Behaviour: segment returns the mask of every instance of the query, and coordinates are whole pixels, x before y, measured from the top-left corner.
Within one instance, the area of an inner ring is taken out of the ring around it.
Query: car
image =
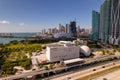
[[[96,69],[93,69],[93,71],[96,71]]]
[[[33,71],[37,69],[32,69],[32,71]]]
[[[20,71],[23,71],[21,68]]]
[[[107,78],[103,78],[103,80],[107,80]]]
[[[71,79],[71,77],[68,77],[68,79]]]
[[[115,63],[112,64],[115,65]]]
[[[23,72],[18,72],[18,74],[21,74]]]
[[[102,66],[102,68],[105,68],[105,66]]]

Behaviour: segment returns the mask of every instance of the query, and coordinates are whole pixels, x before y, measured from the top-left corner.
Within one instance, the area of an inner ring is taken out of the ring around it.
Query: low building
[[[70,66],[77,64],[80,64],[85,62],[85,60],[80,58],[74,58],[76,59],[65,60],[64,63],[65,65]]]
[[[49,44],[47,47],[46,56],[49,62],[54,62],[58,61],[71,59],[78,58],[79,58],[79,51],[80,53],[79,49],[80,50],[79,46],[76,46],[73,42],[67,41],[59,41],[61,42]]]
[[[53,34],[53,37],[56,38],[71,38],[72,36],[72,34],[68,33],[57,33]]]

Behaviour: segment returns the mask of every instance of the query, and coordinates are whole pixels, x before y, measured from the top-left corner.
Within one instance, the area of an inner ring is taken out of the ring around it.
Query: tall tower
[[[110,0],[112,1],[111,4],[112,2],[111,16],[111,27],[112,25],[111,30],[110,39],[110,43],[116,45],[120,45],[120,0]]]
[[[66,24],[65,29],[65,33],[70,33],[70,29],[69,24]]]
[[[94,40],[98,40],[99,38],[99,33],[100,21],[100,13],[95,11],[92,11],[92,39]]]
[[[73,36],[74,37],[78,36],[77,35],[76,26],[76,21],[72,21],[71,23],[70,21],[70,32]]]
[[[109,38],[111,30],[111,0],[105,0],[103,4],[101,5],[100,12],[100,24],[99,33],[100,31],[99,37],[103,43],[107,43],[109,40]]]

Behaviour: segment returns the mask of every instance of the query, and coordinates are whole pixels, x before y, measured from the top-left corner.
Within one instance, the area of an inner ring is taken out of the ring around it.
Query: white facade
[[[73,43],[69,41],[70,42],[65,41],[61,41],[61,42],[48,45],[47,47],[46,56],[48,60],[48,61],[52,62],[64,60],[70,59],[79,58],[79,46],[75,46],[75,44],[73,44]]]
[[[84,45],[83,45],[81,46],[80,47],[80,52],[84,54],[86,56],[90,56],[91,52],[89,47]]]
[[[64,63],[67,64],[78,62],[84,62],[86,60],[79,58],[74,58],[76,59],[65,60]]]

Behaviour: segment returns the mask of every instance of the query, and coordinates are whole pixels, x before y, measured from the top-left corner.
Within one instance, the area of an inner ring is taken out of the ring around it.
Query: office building
[[[66,24],[65,29],[65,33],[70,33],[70,28],[69,24]]]
[[[52,34],[52,29],[50,27],[48,30],[48,34]]]
[[[109,38],[111,30],[111,0],[105,0],[103,4],[101,5],[100,12],[100,26],[99,31],[100,35],[99,33],[99,39],[101,39],[101,42],[106,43],[110,42],[109,41]]]
[[[70,41],[58,41],[60,42],[49,44],[47,45],[46,52],[46,58],[47,58],[49,62],[54,62],[59,61],[73,59],[81,57],[80,56],[80,54],[82,54],[86,56],[90,56],[91,52],[90,48],[89,47],[84,45],[80,46],[76,46],[75,43],[74,43]]]
[[[112,4],[111,15],[111,24],[112,28],[111,26],[111,32],[109,40],[110,43],[116,45],[120,45],[120,0],[112,0]]]
[[[73,36],[74,37],[78,36],[77,35],[76,24],[76,23],[77,22],[74,21],[70,22],[70,32]]]
[[[43,34],[47,33],[46,32],[46,29],[42,29],[41,32]]]
[[[64,60],[70,59],[79,58],[79,46],[75,46],[75,44],[73,44],[73,43],[69,41],[70,42],[66,41],[61,41],[58,43],[49,44],[47,47],[46,56],[48,60],[48,61],[52,62]]]
[[[98,40],[99,38],[99,33],[100,21],[100,13],[95,11],[92,11],[92,39],[94,40]]]

